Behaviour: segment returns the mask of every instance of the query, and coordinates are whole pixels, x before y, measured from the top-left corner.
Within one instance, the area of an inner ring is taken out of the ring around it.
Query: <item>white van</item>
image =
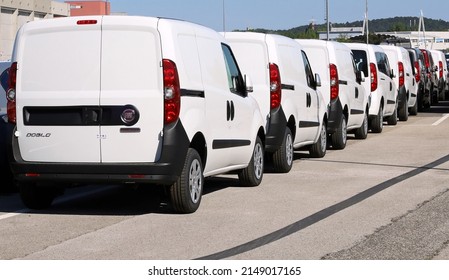
[[[398,90],[398,98],[397,103],[398,105],[397,114],[400,121],[407,121],[409,108],[412,108],[413,111],[417,111],[417,86],[415,78],[413,74],[412,67],[408,51],[404,48],[391,45],[381,45],[382,48],[388,56],[389,61],[394,73],[393,81],[394,81]]]
[[[308,146],[310,154],[314,157],[323,157],[326,152],[327,141],[326,133],[327,117],[323,99],[317,88],[321,83],[319,77],[314,74],[305,53],[299,44],[292,39],[278,35],[247,32],[228,32],[224,34],[231,45],[244,72],[251,76],[254,90],[252,94],[258,102],[266,122],[266,150],[273,158],[274,167],[276,172],[287,172],[291,169],[293,162],[294,149]]]
[[[178,20],[143,17],[113,16],[91,16],[53,19],[27,23],[19,30],[14,47],[12,67],[16,69],[16,80],[12,79],[9,97],[16,105],[8,114],[16,126],[12,142],[15,160],[11,164],[20,189],[22,200],[29,208],[44,208],[50,205],[61,183],[113,183],[136,184],[155,183],[169,186],[171,201],[176,212],[186,213],[195,212],[200,204],[205,177],[237,170],[242,184],[254,186],[260,183],[263,175],[264,125],[257,103],[248,93],[244,80],[230,48],[220,34],[206,27]]]
[[[302,45],[308,56],[312,67],[320,75],[322,83],[321,91],[328,108],[328,132],[331,136],[333,148],[342,149],[346,146],[347,138],[347,133],[355,133],[355,137],[359,139],[366,139],[368,132],[369,91],[367,95],[365,88],[361,85],[362,79],[361,71],[356,69],[352,53],[350,48],[340,43],[320,40],[296,40]]]
[[[446,99],[446,94],[448,82],[448,72],[446,60],[444,53],[440,51],[436,50],[430,50],[435,66],[438,87],[437,98],[438,102]]]
[[[371,92],[371,100],[369,112],[370,121],[369,126],[372,132],[377,133],[382,132],[384,118],[391,125],[395,125],[397,122],[397,89],[392,79],[393,75],[391,70],[389,61],[387,56],[381,47],[375,45],[358,43],[346,43],[353,53],[357,69],[363,72],[365,76],[365,82],[361,83],[365,86],[366,91]]]

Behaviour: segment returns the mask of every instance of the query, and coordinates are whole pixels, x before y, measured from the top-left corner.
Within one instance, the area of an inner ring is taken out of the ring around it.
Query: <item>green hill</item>
[[[396,17],[392,18],[378,19],[369,20],[369,27],[370,33],[401,31],[418,31],[419,17]],[[322,24],[314,25],[310,24],[310,25],[301,26],[285,30],[254,29],[249,30],[256,32],[279,34],[293,38],[317,38],[317,31],[326,31],[326,24]],[[438,20],[428,18],[424,18],[425,26],[426,31],[449,31],[449,22],[440,19]],[[332,23],[332,26],[337,27],[359,27],[363,26],[363,21],[354,21],[356,22],[336,23]]]

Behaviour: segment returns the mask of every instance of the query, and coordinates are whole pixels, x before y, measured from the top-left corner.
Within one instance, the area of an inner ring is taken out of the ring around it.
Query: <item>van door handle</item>
[[[359,95],[359,91],[357,87],[355,89],[355,98],[358,99]]]
[[[390,82],[390,91],[393,89],[392,84],[392,82]]]
[[[235,116],[235,109],[233,101],[229,102],[231,103],[231,121],[233,121]]]
[[[306,107],[311,107],[312,100],[311,99],[311,95],[310,93],[306,93]]]

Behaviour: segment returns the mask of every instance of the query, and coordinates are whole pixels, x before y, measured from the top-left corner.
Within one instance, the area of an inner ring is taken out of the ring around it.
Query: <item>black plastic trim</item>
[[[319,127],[320,123],[319,122],[305,121],[300,121],[299,124],[299,128],[306,128],[315,127]]]
[[[230,139],[226,139],[224,140],[213,140],[212,144],[212,148],[215,149],[221,149],[232,148],[236,147],[247,146],[251,145],[251,141],[249,140]]]
[[[199,90],[181,89],[181,96],[186,97],[184,96],[193,97],[197,97],[204,98],[205,96],[205,92],[200,90]]]
[[[295,90],[295,86],[293,85],[285,84],[281,84],[281,89],[288,90]]]
[[[351,115],[363,115],[365,112],[362,110],[355,109],[351,109]]]
[[[343,114],[343,110],[341,102],[339,98],[332,100],[330,102],[328,113],[327,133],[332,134],[336,132],[341,125],[341,117]]]
[[[284,111],[281,105],[279,108],[271,110],[269,122],[266,135],[265,148],[266,152],[272,152],[277,151],[282,144],[284,135],[285,134],[285,130],[287,126],[287,120]]]

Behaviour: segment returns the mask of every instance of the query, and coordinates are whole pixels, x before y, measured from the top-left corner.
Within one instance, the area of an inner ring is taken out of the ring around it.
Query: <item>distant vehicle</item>
[[[307,147],[312,157],[322,157],[326,154],[327,138],[326,131],[327,121],[326,106],[318,89],[321,83],[318,75],[313,74],[314,69],[310,65],[309,60],[300,44],[290,38],[278,35],[247,32],[225,32],[225,37],[230,44],[243,71],[251,76],[254,90],[251,94],[258,102],[263,116],[266,120],[266,147],[267,155],[272,157],[275,172],[289,172],[293,163],[294,149]]]
[[[379,46],[367,44],[355,43],[345,43],[352,50],[357,69],[363,72],[365,76],[365,80],[362,84],[365,86],[365,90],[371,93],[371,100],[369,112],[370,121],[369,126],[372,132],[377,133],[381,133],[383,129],[383,122],[385,118],[390,125],[397,125],[397,89],[395,84],[392,79],[394,77],[388,58],[383,49]]]
[[[412,71],[412,65],[410,59],[409,53],[405,48],[389,45],[381,45],[388,57],[391,66],[394,71],[395,75],[393,79],[396,85],[398,92],[397,104],[398,108],[397,111],[398,117],[400,121],[407,121],[408,119],[409,108],[417,107],[417,94],[415,86],[416,84],[415,77]]]
[[[189,22],[162,18],[123,16],[64,18],[26,23],[18,32],[12,60],[9,90],[16,91],[11,97],[12,106],[8,106],[8,120],[17,127],[12,140],[14,159],[11,165],[24,204],[29,208],[40,209],[49,207],[56,196],[63,193],[65,184],[78,183],[114,183],[132,185],[155,184],[165,186],[175,212],[190,213],[197,211],[201,201],[205,177],[235,171],[242,185],[258,186],[263,178],[264,160],[265,122],[262,118],[256,100],[248,94],[250,90],[229,46],[223,37],[214,30]]]
[[[417,115],[418,111],[422,111],[423,107],[423,97],[425,90],[426,84],[425,86],[426,80],[426,71],[424,66],[423,57],[421,51],[417,48],[407,48],[412,66],[412,72],[416,82],[415,87],[415,91],[417,96],[416,99],[416,103],[414,107],[409,108],[409,113],[412,115]]]
[[[436,74],[438,81],[438,97],[437,95],[438,101],[446,100],[445,99],[448,81],[447,77],[448,75],[448,70],[444,53],[440,51],[436,50],[430,50],[431,53],[435,63],[435,68]]]
[[[334,149],[341,149],[345,147],[347,139],[347,133],[354,133],[356,138],[361,139],[365,139],[368,133],[369,105],[370,92],[366,92],[365,88],[362,84],[362,73],[356,67],[351,49],[346,45],[336,42],[317,40],[297,40],[304,48],[308,56],[313,69],[320,75],[322,83],[321,92],[328,108],[328,131]]]
[[[438,94],[438,79],[436,71],[436,67],[433,58],[430,51],[426,49],[421,49],[421,51],[423,55],[428,79],[430,83],[430,87],[429,87],[428,91],[425,92],[424,99],[424,108],[428,108],[433,104],[437,102]]]

